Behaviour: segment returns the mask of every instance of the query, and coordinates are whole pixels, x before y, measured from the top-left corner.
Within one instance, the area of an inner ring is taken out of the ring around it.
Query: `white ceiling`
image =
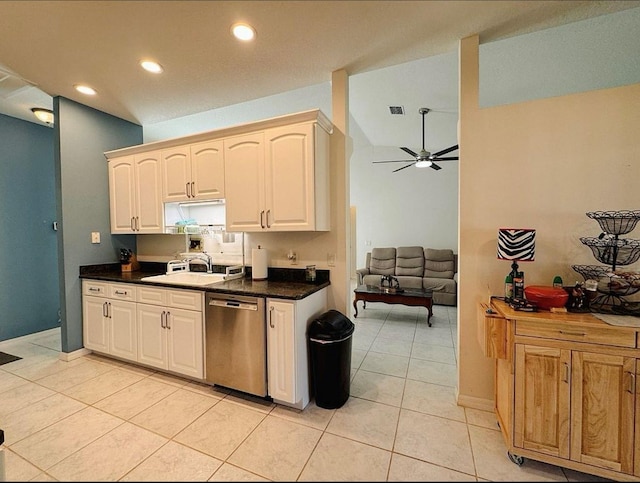
[[[0,113],[37,123],[30,107],[52,107],[51,96],[62,96],[132,122],[147,125],[330,81],[332,71],[343,69],[352,77],[412,61],[457,52],[458,40],[477,33],[484,43],[639,6],[638,1],[203,1],[18,1],[0,1]],[[401,104],[411,114],[413,149],[418,148],[421,140],[419,106],[435,109],[427,117],[427,131],[432,116],[455,116],[457,108],[456,78],[449,78],[450,72],[434,80],[416,79],[415,88],[398,90],[383,75],[369,83],[367,75],[358,76],[358,94],[351,97],[350,112],[365,134],[376,125],[388,122],[388,106]],[[249,22],[258,32],[253,44],[240,43],[230,36],[230,26],[237,21]],[[165,73],[156,77],[138,68],[140,58],[152,58],[164,65]],[[80,95],[72,88],[75,83],[88,83],[99,92],[94,98]],[[2,81],[2,70],[15,75]],[[380,144],[395,144],[376,136]],[[18,85],[6,88],[14,80]]]

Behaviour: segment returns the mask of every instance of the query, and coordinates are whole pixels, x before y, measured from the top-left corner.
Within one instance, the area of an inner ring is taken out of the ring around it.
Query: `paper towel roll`
[[[257,249],[252,249],[252,279],[257,280],[266,280],[268,276],[267,255],[267,250],[262,248],[259,245]]]

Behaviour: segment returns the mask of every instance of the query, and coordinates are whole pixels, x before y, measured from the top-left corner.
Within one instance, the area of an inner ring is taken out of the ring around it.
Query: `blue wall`
[[[85,265],[119,262],[119,248],[126,247],[135,249],[135,235],[110,236],[108,178],[108,164],[103,152],[142,143],[142,127],[64,98],[56,97],[54,101],[54,112],[56,119],[54,151],[56,158],[57,211],[59,223],[59,236],[58,251],[62,328],[61,335],[63,352],[70,352],[83,348],[82,333],[81,285],[79,277],[79,267]],[[101,233],[101,244],[91,244],[91,234],[94,230]]]
[[[56,219],[54,169],[53,129],[0,114],[0,340],[5,340],[53,328],[59,326],[58,311],[60,306],[56,249],[56,233],[53,229],[53,223]]]

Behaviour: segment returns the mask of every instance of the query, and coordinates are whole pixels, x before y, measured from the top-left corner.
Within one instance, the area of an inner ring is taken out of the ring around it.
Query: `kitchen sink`
[[[224,281],[225,279],[225,274],[219,273],[211,273],[183,272],[177,272],[179,273],[164,274],[145,277],[141,278],[141,281],[181,285],[186,285],[203,286]]]

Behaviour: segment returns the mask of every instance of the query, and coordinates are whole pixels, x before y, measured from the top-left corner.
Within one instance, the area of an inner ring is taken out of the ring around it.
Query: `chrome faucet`
[[[205,252],[201,253],[185,253],[181,254],[183,258],[183,261],[192,261],[197,260],[202,262],[206,264],[207,268],[207,273],[212,273],[212,257]]]

